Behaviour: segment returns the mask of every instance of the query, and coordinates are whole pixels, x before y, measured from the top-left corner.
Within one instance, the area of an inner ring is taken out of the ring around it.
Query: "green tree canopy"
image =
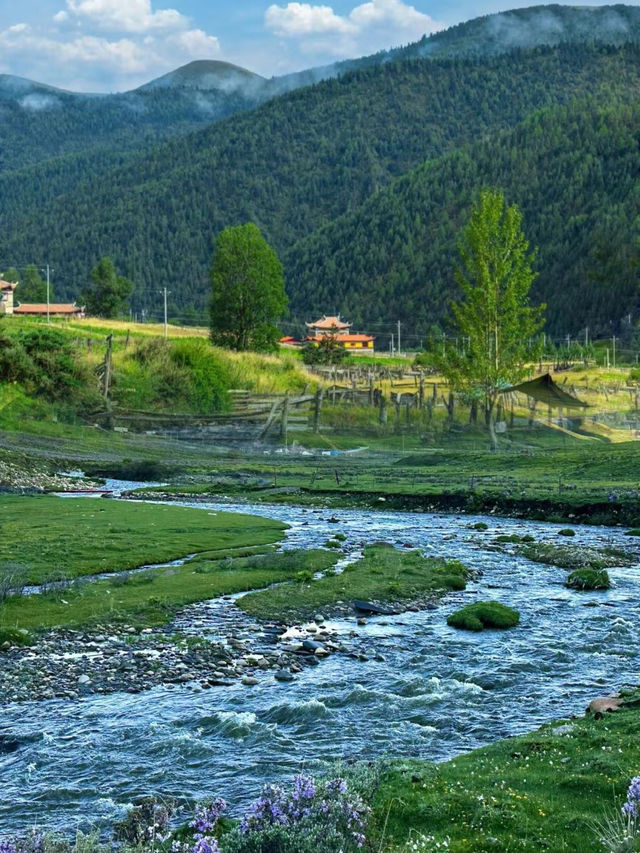
[[[284,279],[282,266],[275,252],[263,238],[258,228],[252,222],[241,226],[229,227],[222,231],[216,241],[211,270],[212,294],[210,309],[211,338],[214,343],[238,350],[269,350],[275,348],[281,331],[274,324],[286,311],[288,302],[284,288]]]
[[[14,283],[18,283],[21,277],[18,270],[14,267],[10,267],[5,271],[0,274],[0,278],[5,281]]]
[[[46,282],[42,277],[38,268],[34,263],[24,268],[22,274],[14,267],[9,268],[6,272],[2,273],[1,277],[6,281],[17,283],[19,286],[16,293],[16,300],[20,303],[43,303],[47,301],[47,287]],[[50,283],[49,292],[49,301],[53,301],[53,289]]]
[[[441,362],[442,369],[453,386],[483,403],[494,448],[496,444],[494,427],[495,405],[500,390],[521,380],[525,374],[525,364],[532,354],[531,340],[542,326],[545,306],[533,307],[529,304],[529,290],[537,274],[532,269],[534,254],[529,252],[529,244],[522,231],[522,216],[516,205],[507,207],[503,192],[487,190],[480,193],[460,242],[460,263],[455,275],[464,298],[452,307],[458,331],[465,342],[463,350],[447,348]]]
[[[108,257],[103,257],[93,269],[90,276],[91,286],[84,291],[83,297],[86,307],[87,313],[104,318],[114,318],[127,309],[129,300],[135,285],[128,279],[118,275],[113,261]]]

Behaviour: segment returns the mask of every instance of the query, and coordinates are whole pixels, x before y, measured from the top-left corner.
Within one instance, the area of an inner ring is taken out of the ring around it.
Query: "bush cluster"
[[[464,630],[481,631],[485,628],[504,629],[515,627],[519,622],[519,611],[497,602],[477,602],[449,615],[446,622],[449,626]]]
[[[36,327],[9,335],[5,329],[0,329],[0,382],[18,382],[29,395],[39,397],[51,402],[57,402],[72,406],[80,410],[91,410],[101,406],[101,401],[97,379],[88,366],[78,358],[74,347],[68,337],[58,330],[45,326]]]

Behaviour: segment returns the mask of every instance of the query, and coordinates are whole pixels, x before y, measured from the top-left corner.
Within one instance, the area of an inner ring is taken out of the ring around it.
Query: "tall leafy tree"
[[[19,283],[21,278],[18,270],[14,267],[10,267],[5,271],[0,274],[0,277],[3,281],[15,283]]]
[[[459,249],[460,263],[455,275],[462,293],[462,301],[451,306],[459,334],[465,342],[464,350],[449,349],[442,360],[442,368],[453,386],[483,403],[493,448],[497,446],[495,427],[496,402],[501,389],[521,380],[525,374],[526,362],[531,356],[530,339],[541,329],[545,306],[532,307],[529,303],[529,292],[536,275],[532,268],[534,256],[522,231],[522,215],[516,205],[507,206],[502,191],[486,190],[480,193],[461,238]]]
[[[274,350],[280,334],[275,322],[286,313],[288,301],[285,292],[282,266],[275,252],[263,238],[258,228],[252,222],[240,226],[228,227],[220,233],[216,241],[211,270],[212,294],[210,306],[210,318],[211,338],[214,343],[238,350]]]
[[[16,296],[18,302],[25,303],[44,303],[47,299],[47,287],[46,282],[42,277],[38,268],[34,263],[25,267],[22,274],[13,266],[0,275],[2,279],[9,282],[13,282],[19,285]],[[52,301],[53,297],[53,288],[50,283],[49,292],[49,300]]]
[[[82,297],[85,303],[87,312],[96,316],[107,318],[112,318],[117,316],[127,309],[130,297],[135,286],[129,279],[118,275],[113,261],[108,257],[103,257],[93,269],[90,276],[91,286],[85,290]]]
[[[47,288],[46,281],[43,279],[37,266],[32,264],[24,269],[17,292],[19,301],[25,303],[44,303],[47,299]],[[53,289],[50,282],[49,291],[49,301],[53,300]]]

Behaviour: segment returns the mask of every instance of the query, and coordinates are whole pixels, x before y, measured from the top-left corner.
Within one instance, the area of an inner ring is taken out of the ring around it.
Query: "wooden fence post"
[[[313,420],[313,432],[318,433],[319,431],[320,417],[323,395],[322,389],[318,389],[316,393],[314,401]]]
[[[379,400],[379,423],[382,425],[386,424],[388,419],[387,410],[387,402],[386,398],[384,394],[380,393]]]
[[[287,392],[284,398],[282,410],[282,414],[280,432],[280,438],[284,440],[286,446],[287,440],[288,419],[289,413],[289,393]]]
[[[106,339],[107,348],[103,365],[104,365],[103,382],[103,394],[106,400],[108,399],[111,377],[112,355],[113,335],[109,334]]]

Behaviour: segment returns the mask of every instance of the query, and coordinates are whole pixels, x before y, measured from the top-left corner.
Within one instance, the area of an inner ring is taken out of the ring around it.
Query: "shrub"
[[[171,800],[161,802],[154,797],[144,797],[139,803],[129,810],[124,819],[117,823],[114,828],[114,835],[116,840],[126,842],[132,845],[141,845],[148,843],[162,842],[168,838],[168,829],[171,817],[175,810],[175,802]]]
[[[338,549],[341,547],[341,543],[335,539],[331,539],[326,542],[325,545],[326,548],[334,549]]]
[[[607,571],[603,569],[599,570],[587,569],[578,569],[569,575],[565,585],[569,588],[581,591],[592,590],[605,590],[611,588],[611,583],[609,575]]]
[[[253,803],[237,831],[225,838],[224,853],[321,853],[351,853],[363,847],[370,810],[358,794],[350,792],[346,781],[340,777],[317,783],[311,776],[300,775],[296,777],[289,792],[278,786],[266,785],[261,797]]]
[[[497,602],[477,602],[449,615],[446,622],[449,626],[464,630],[481,631],[485,628],[504,629],[515,627],[519,622],[519,611]]]
[[[313,581],[313,573],[308,570],[303,570],[298,572],[297,572],[295,577],[296,581],[303,583]]]
[[[18,645],[22,646],[31,645],[33,640],[29,632],[24,629],[20,629],[4,628],[0,627],[0,647],[6,643],[16,646]]]
[[[302,358],[305,364],[309,365],[324,364],[340,364],[347,357],[348,353],[336,339],[331,335],[326,335],[317,345],[309,343],[302,348]]]
[[[466,575],[460,574],[446,574],[442,576],[442,584],[445,589],[459,591],[466,589]]]

